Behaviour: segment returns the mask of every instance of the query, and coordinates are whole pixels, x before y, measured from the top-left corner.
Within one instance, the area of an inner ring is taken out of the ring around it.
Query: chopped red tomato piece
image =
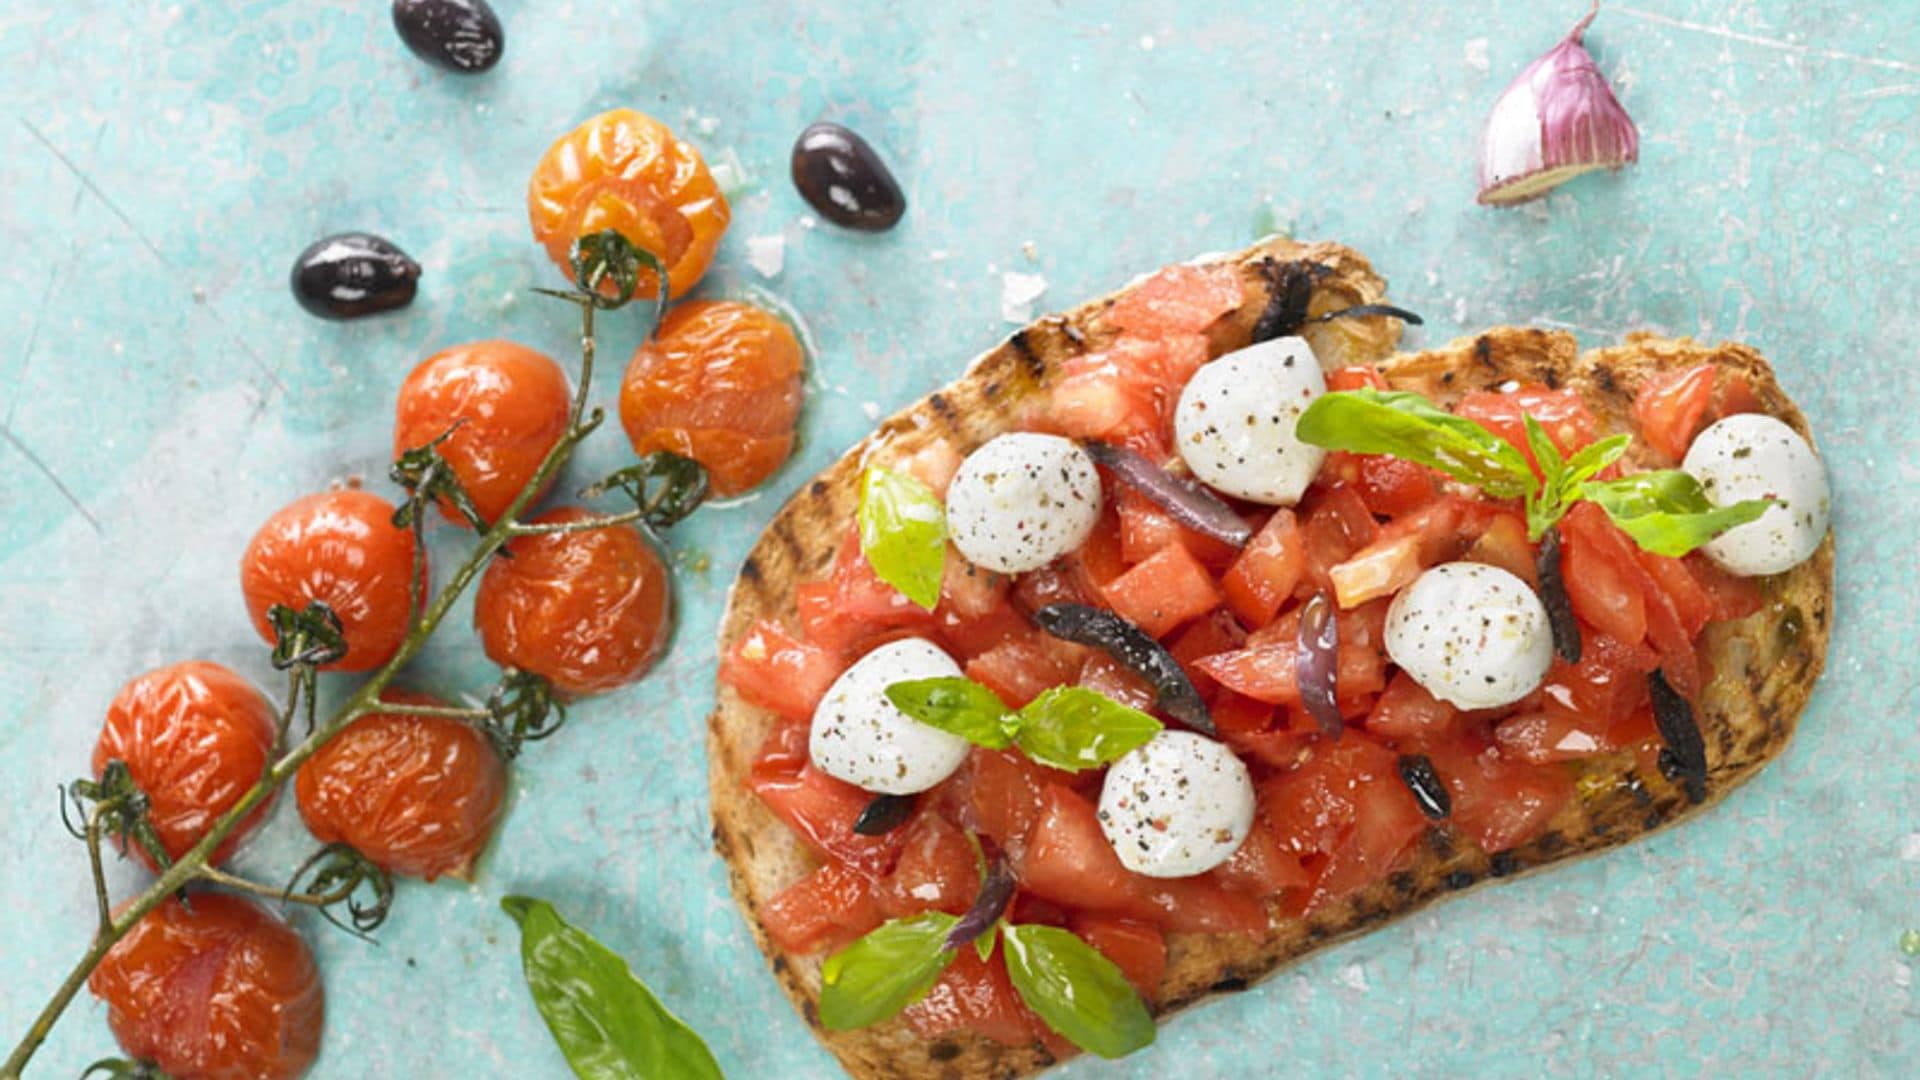
[[[1499,748],[1490,746],[1476,753],[1459,745],[1441,745],[1427,750],[1437,772],[1447,785],[1452,801],[1451,822],[1457,831],[1488,853],[1497,853],[1520,845],[1543,833],[1552,818],[1573,796],[1573,781],[1562,765],[1531,765],[1504,755]]]
[[[892,870],[882,881],[877,896],[887,918],[899,918],[934,910],[961,915],[969,908],[980,890],[974,849],[961,829],[937,814],[922,814],[902,829],[900,857]]]
[[[1358,494],[1350,486],[1337,485],[1325,490],[1314,502],[1301,523],[1301,531],[1305,554],[1304,579],[1296,591],[1325,591],[1331,588],[1330,569],[1377,539],[1381,529]]]
[[[1305,567],[1305,550],[1302,536],[1292,510],[1281,509],[1276,511],[1261,530],[1256,534],[1223,576],[1221,586],[1230,609],[1249,627],[1258,628],[1270,622],[1288,597],[1293,594]]]
[[[718,677],[752,703],[771,710],[790,720],[809,721],[818,703],[842,669],[840,656],[812,644],[798,640],[776,621],[762,618],[750,627],[721,658]]]
[[[900,830],[880,836],[864,836],[853,832],[853,825],[872,797],[868,793],[818,771],[808,763],[806,726],[800,724],[783,724],[774,731],[750,771],[748,786],[814,851],[870,874],[881,874],[891,867],[900,847]]]
[[[1204,877],[1173,879],[1136,878],[1149,918],[1164,929],[1173,933],[1256,934],[1267,929],[1271,922],[1265,901],[1240,893],[1231,891]]]
[[[1563,711],[1608,722],[1619,721],[1647,703],[1647,674],[1658,665],[1658,656],[1643,644],[1627,645],[1607,635],[1590,629],[1583,631],[1582,659],[1574,666],[1556,658],[1541,688],[1541,700]]]
[[[1313,741],[1316,728],[1310,722],[1295,728],[1287,716],[1268,704],[1222,688],[1212,704],[1212,717],[1222,740],[1245,759],[1277,768],[1290,768],[1299,763],[1302,754]]]
[[[1296,854],[1283,850],[1271,829],[1258,818],[1246,839],[1229,861],[1208,875],[1228,890],[1256,897],[1274,896],[1286,889],[1308,886],[1312,880]]]
[[[830,649],[862,653],[902,630],[921,632],[931,629],[934,618],[876,575],[861,550],[857,534],[849,530],[838,551],[828,579],[803,584],[796,589],[796,605],[807,640]]]
[[[1610,525],[1601,511],[1587,503],[1579,503],[1563,520],[1562,576],[1574,611],[1581,621],[1626,644],[1637,644],[1647,635],[1646,599],[1628,569],[1635,565],[1631,542]],[[1591,507],[1594,516],[1583,512]]]
[[[1125,563],[1135,564],[1145,561],[1169,545],[1179,544],[1208,567],[1225,567],[1236,558],[1237,551],[1225,542],[1179,525],[1160,507],[1131,489],[1122,489],[1115,500],[1119,521],[1120,551]]]
[[[1167,961],[1167,949],[1164,937],[1156,927],[1135,920],[1093,915],[1076,915],[1068,925],[1071,930],[1115,964],[1144,998],[1151,1000],[1157,994]]]
[[[1298,613],[1290,612],[1248,639],[1246,648],[1196,661],[1193,667],[1234,692],[1271,704],[1297,705],[1301,702],[1297,684]],[[1385,662],[1381,649],[1381,624],[1384,619],[1384,603],[1378,603],[1339,613],[1337,627],[1339,640],[1335,679],[1337,696],[1343,706],[1363,696],[1379,692],[1385,683]]]
[[[1643,552],[1592,502],[1580,502],[1562,520],[1579,540],[1576,546],[1582,553],[1565,577],[1576,614],[1624,642],[1638,643],[1630,617],[1610,626],[1594,615],[1632,614],[1635,603],[1624,594],[1637,591],[1639,610],[1645,613],[1644,636],[1660,655],[1660,666],[1677,691],[1692,700],[1700,689],[1699,663],[1691,639],[1712,604],[1691,577],[1673,580],[1681,595],[1669,590],[1642,561]],[[1659,572],[1685,572],[1677,562]]]
[[[774,896],[761,911],[762,921],[772,942],[782,950],[799,955],[848,943],[877,928],[885,918],[874,894],[874,888],[868,877],[845,865],[828,863]]]
[[[968,798],[967,821],[982,834],[994,840],[1005,850],[1022,847],[1044,808],[1044,792],[1053,784],[1068,785],[1073,779],[1072,775],[1042,766],[1015,750],[997,751],[975,749],[971,755],[967,776]]]
[[[1356,455],[1357,465],[1353,482],[1364,503],[1373,514],[1389,517],[1398,517],[1418,509],[1433,500],[1437,493],[1433,474],[1423,466],[1402,459],[1384,455]]]
[[[972,947],[958,950],[952,963],[923,998],[907,1006],[901,1015],[916,1033],[927,1039],[953,1031],[972,1032],[1010,1046],[1025,1046],[1041,1034],[1042,1025],[1020,999],[1007,976],[998,947],[991,959],[983,962]]]
[[[1713,401],[1710,408],[1710,419],[1717,420],[1732,415],[1765,411],[1749,380],[1744,375],[1724,370],[1718,375]]]
[[[1105,653],[1096,651],[1087,660],[1079,676],[1078,685],[1090,689],[1124,705],[1143,711],[1152,711],[1156,697],[1154,689],[1142,676]]]
[[[1745,618],[1761,610],[1764,600],[1758,581],[1752,578],[1735,576],[1717,566],[1702,553],[1694,553],[1683,560],[1687,568],[1707,595],[1711,609],[1710,619],[1719,621]]]
[[[1016,871],[1024,888],[1038,896],[1077,909],[1139,913],[1140,902],[1133,875],[1124,868],[1101,830],[1093,804],[1066,787],[1054,785],[1044,791],[1042,815],[1029,836],[1024,856],[1017,858]]]
[[[1596,439],[1597,422],[1579,393],[1568,389],[1556,390],[1537,385],[1526,385],[1508,392],[1485,390],[1473,391],[1464,396],[1456,409],[1457,414],[1480,424],[1516,448],[1538,471],[1525,432],[1523,415],[1531,415],[1543,428],[1563,456],[1571,454]]]
[[[1177,636],[1169,646],[1169,652],[1182,667],[1203,697],[1211,699],[1218,688],[1216,682],[1194,667],[1198,660],[1239,648],[1245,643],[1246,635],[1228,611],[1220,609],[1191,625]]]
[[[1527,538],[1526,522],[1517,514],[1500,513],[1494,517],[1464,555],[1465,560],[1494,566],[1508,571],[1534,588],[1538,588],[1535,553]]]
[[[1383,538],[1364,548],[1349,559],[1332,567],[1328,571],[1338,605],[1343,608],[1351,608],[1380,597],[1390,596],[1413,582],[1421,572],[1420,537],[1404,535]]]
[[[1237,268],[1226,265],[1197,266],[1177,263],[1160,271],[1126,291],[1106,312],[1105,321],[1124,333],[1150,339],[1162,339],[1176,334],[1201,334],[1225,314],[1238,308],[1244,300],[1244,288]]]
[[[963,455],[947,439],[934,439],[895,462],[892,467],[896,471],[911,475],[925,484],[938,496],[944,499],[951,480],[964,460]]]
[[[1326,380],[1330,391],[1347,391],[1369,388],[1384,390],[1388,388],[1384,376],[1371,367],[1362,365],[1353,365],[1339,368],[1327,373]]]
[[[1494,730],[1495,743],[1504,756],[1532,764],[1543,764],[1578,759],[1615,748],[1609,736],[1611,725],[1605,718],[1573,713],[1550,707],[1536,711],[1520,713],[1500,721]]]
[[[1106,599],[1113,610],[1156,638],[1164,636],[1179,626],[1220,606],[1224,600],[1207,571],[1182,545],[1172,543],[1109,583],[1104,591]]]
[[[1428,823],[1398,772],[1396,754],[1356,732],[1348,732],[1337,742],[1325,745],[1300,768],[1269,780],[1260,786],[1259,805],[1281,849],[1309,862],[1315,877],[1310,886],[1289,900],[1288,908],[1296,912],[1312,910],[1384,877]]]
[[[1684,456],[1694,437],[1705,426],[1714,391],[1715,365],[1704,363],[1691,367],[1657,372],[1650,376],[1636,394],[1632,409],[1638,432],[1647,443],[1673,463],[1678,463]]]
[[[964,666],[966,676],[989,687],[1011,708],[1020,708],[1051,687],[1074,684],[1089,654],[1085,648],[1048,636],[1030,625],[1023,633],[971,659]]]
[[[1458,711],[1455,707],[1434,697],[1402,670],[1392,676],[1364,724],[1369,732],[1389,739],[1405,739],[1422,744],[1445,737],[1451,729]]]

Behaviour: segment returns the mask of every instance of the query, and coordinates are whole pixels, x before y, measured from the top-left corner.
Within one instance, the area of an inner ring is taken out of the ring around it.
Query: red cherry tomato
[[[563,694],[582,695],[608,690],[639,678],[652,664],[664,644],[669,627],[671,600],[668,572],[651,543],[632,527],[617,526],[581,532],[543,534],[517,538],[507,547],[512,557],[495,559],[482,580],[475,602],[475,624],[488,656],[497,663],[543,675]],[[535,524],[576,522],[593,516],[581,508],[561,508],[532,519]]]
[[[565,433],[571,400],[567,377],[555,361],[536,351],[508,341],[490,340],[458,346],[437,353],[417,366],[403,383],[398,394],[394,446],[395,456],[452,432],[438,447],[483,518],[494,522],[535,474],[541,462]],[[441,508],[448,520],[460,523],[464,520],[443,499]]]
[[[195,893],[188,903],[171,897],[145,916],[112,948],[88,980],[91,993],[108,1003],[108,1022],[123,1050],[135,1059],[153,1062],[175,1080],[289,1080],[305,1072],[318,1054],[324,1011],[323,989],[310,950],[294,929],[252,902],[225,893]]]
[[[400,646],[410,622],[410,583],[415,551],[413,534],[392,524],[393,506],[379,496],[359,490],[339,490],[305,496],[275,513],[254,535],[241,562],[242,590],[250,616],[263,640],[274,641],[267,610],[275,603],[299,610],[316,600],[326,603],[340,620],[349,652],[327,669],[364,672],[388,662]]]
[[[696,301],[676,306],[665,318],[656,337],[637,348],[625,375],[620,398],[620,418],[637,453],[666,450],[697,460],[707,469],[714,493],[723,497],[741,494],[762,482],[784,462],[794,446],[794,429],[801,405],[804,351],[784,319],[760,307],[729,301]]]
[[[630,109],[617,109],[592,117],[554,143],[542,157],[529,182],[527,200],[533,235],[557,265],[571,277],[570,250],[576,238],[609,229],[617,230],[631,243],[656,255],[667,268],[672,296],[686,295],[706,272],[730,219],[730,208],[699,152],[653,118]],[[657,296],[657,282],[654,273],[643,270],[637,296]]]
[[[443,874],[464,878],[489,838],[502,810],[507,778],[506,763],[487,736],[471,725],[449,718],[376,712],[357,719],[301,767],[294,788],[301,816],[315,837],[325,843],[343,841],[388,871],[432,880]],[[443,704],[426,694],[390,690],[381,696],[383,701],[427,705]]]
[[[131,777],[150,800],[149,818],[170,858],[179,858],[262,777],[273,755],[277,720],[273,705],[246,681],[225,667],[207,661],[193,661],[156,669],[127,682],[111,704],[91,761],[97,778],[112,759],[126,763]],[[214,852],[214,862],[222,862],[264,816],[271,800],[260,803]],[[152,856],[135,844],[134,851],[153,869]]]

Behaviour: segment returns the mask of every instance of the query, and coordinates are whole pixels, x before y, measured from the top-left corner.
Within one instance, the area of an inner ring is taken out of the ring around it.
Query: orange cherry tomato
[[[620,401],[621,420],[637,453],[665,450],[698,460],[707,470],[714,494],[724,497],[740,494],[762,482],[785,461],[794,446],[794,429],[801,405],[804,352],[792,330],[776,314],[752,305],[728,301],[695,301],[676,306],[665,318],[656,337],[638,347],[625,374]]]
[[[571,398],[567,377],[558,364],[543,354],[512,342],[492,340],[451,347],[423,361],[404,381],[398,394],[394,444],[395,456],[453,431],[438,447],[483,518],[490,522],[501,516],[566,430]],[[465,522],[444,499],[440,508],[449,521]]]
[[[200,892],[186,903],[171,897],[146,915],[112,948],[88,980],[91,993],[108,1003],[108,1022],[123,1050],[134,1059],[150,1061],[175,1080],[289,1080],[305,1072],[318,1054],[325,1002],[319,973],[306,943],[289,925],[248,900],[222,893]]]
[[[487,655],[497,663],[543,675],[562,693],[580,695],[608,690],[639,678],[652,664],[664,644],[670,624],[671,596],[669,574],[652,544],[633,527],[617,526],[581,532],[543,534],[516,538],[507,547],[512,557],[495,559],[484,576],[475,600],[475,623]],[[532,519],[534,524],[577,522],[593,516],[581,508],[561,508]]]
[[[294,787],[300,814],[315,837],[325,843],[345,842],[388,871],[432,880],[443,874],[464,878],[489,839],[501,811],[506,788],[507,766],[488,736],[473,726],[451,718],[375,712],[357,719],[300,768]],[[388,690],[382,701],[434,705],[445,704],[426,694]]]
[[[226,667],[206,661],[191,661],[153,670],[128,682],[111,702],[91,763],[98,778],[110,760],[124,761],[133,780],[150,800],[148,816],[168,857],[179,858],[264,775],[273,753],[277,723],[274,706],[250,684]],[[259,822],[270,805],[270,798],[255,808],[214,852],[214,862],[222,862]],[[157,870],[148,852],[132,844],[141,859]]]
[[[616,109],[591,118],[553,144],[539,162],[529,182],[527,201],[533,235],[563,272],[571,276],[570,249],[576,238],[613,228],[636,246],[655,254],[667,268],[672,296],[686,295],[706,272],[730,219],[730,208],[699,152],[657,120],[631,109]],[[657,281],[651,271],[642,273],[636,296],[657,296]]]
[[[349,652],[327,669],[364,672],[384,664],[398,649],[409,626],[410,584],[416,542],[409,531],[392,525],[393,505],[364,490],[339,490],[305,496],[277,512],[254,535],[242,559],[242,589],[248,611],[263,640],[274,641],[267,610],[275,603],[299,610],[315,599],[327,604],[340,619]]]

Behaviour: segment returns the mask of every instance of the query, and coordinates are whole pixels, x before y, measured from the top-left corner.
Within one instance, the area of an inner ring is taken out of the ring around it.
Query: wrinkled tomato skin
[[[157,669],[127,682],[111,703],[91,761],[96,779],[111,760],[125,761],[133,781],[150,800],[149,818],[170,858],[179,858],[263,776],[273,754],[277,722],[274,706],[245,680],[224,666],[204,661],[191,661]],[[223,862],[259,822],[271,804],[270,797],[247,816],[212,855],[215,863]],[[144,862],[156,870],[151,856],[136,844],[131,846]]]
[[[760,307],[731,301],[693,301],[673,308],[654,337],[637,348],[627,368],[620,395],[620,419],[637,454],[665,450],[696,460],[707,470],[714,494],[725,497],[741,494],[760,484],[784,463],[794,447],[794,429],[802,403],[804,350],[784,319]]]
[[[474,726],[451,718],[373,712],[356,720],[300,767],[294,784],[298,809],[310,832],[323,843],[345,842],[389,872],[432,880],[444,874],[464,878],[487,843],[501,814],[508,775],[504,760],[489,738]],[[407,704],[445,705],[429,695],[390,689],[381,701]]]
[[[307,945],[291,927],[250,901],[224,893],[193,894],[188,903],[171,897],[141,919],[109,952],[89,979],[89,990],[109,1006],[108,1022],[124,1052],[132,1059],[151,1061],[175,1080],[289,1080],[306,1072],[318,1053],[324,1014],[324,995],[319,973]]]
[[[638,679],[651,666],[666,642],[672,611],[669,573],[651,543],[632,527],[618,526],[575,532],[519,536],[507,546],[512,557],[493,560],[476,595],[474,621],[488,657],[497,663],[542,675],[564,694],[577,696],[606,691]],[[533,524],[557,524],[588,519],[594,515],[580,508],[560,508],[533,518]]]
[[[699,152],[657,120],[631,109],[617,109],[592,117],[554,143],[539,161],[528,184],[527,204],[533,236],[559,268],[571,278],[570,249],[577,238],[611,228],[636,246],[652,253],[667,267],[672,296],[685,296],[706,273],[730,220],[730,207]],[[636,295],[651,298],[658,294],[657,275],[643,269]]]
[[[447,435],[438,447],[484,520],[496,521],[537,472],[537,468],[566,432],[571,396],[566,375],[554,361],[538,351],[507,341],[491,340],[456,346],[429,357],[411,372],[398,392],[393,450],[395,457]],[[442,499],[441,512],[451,523],[466,523],[451,504]]]
[[[411,580],[416,547],[412,532],[392,525],[393,505],[370,492],[340,489],[302,497],[274,514],[254,535],[241,560],[242,593],[250,616],[263,641],[275,641],[267,611],[276,604],[300,611],[315,599],[328,605],[341,621],[347,654],[323,669],[357,672],[383,666],[397,651],[410,624]]]

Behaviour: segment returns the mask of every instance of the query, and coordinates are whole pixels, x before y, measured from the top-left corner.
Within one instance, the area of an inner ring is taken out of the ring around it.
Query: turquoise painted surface
[[[525,173],[552,136],[599,108],[631,104],[662,116],[748,176],[712,290],[762,285],[803,313],[821,349],[800,458],[758,499],[704,512],[672,541],[711,564],[681,574],[678,647],[646,684],[592,703],[516,771],[513,812],[474,885],[407,886],[375,949],[304,920],[326,971],[330,1013],[319,1077],[563,1074],[523,992],[501,893],[540,892],[626,954],[740,1077],[834,1074],[764,973],[707,847],[700,718],[710,703],[712,625],[732,570],[778,502],[888,411],[942,381],[1001,335],[1002,272],[1044,274],[1042,309],[1066,306],[1164,262],[1245,242],[1266,219],[1360,247],[1429,323],[1413,344],[1508,320],[1574,329],[1590,345],[1637,326],[1752,341],[1773,358],[1818,428],[1836,484],[1842,595],[1829,673],[1785,758],[1705,820],[1623,851],[1435,909],[1173,1022],[1150,1054],[1068,1075],[1903,1074],[1920,1048],[1911,970],[1894,941],[1920,919],[1913,537],[1920,533],[1914,250],[1920,250],[1920,4],[1691,0],[1608,7],[1591,41],[1646,134],[1642,164],[1511,214],[1472,208],[1470,159],[1481,115],[1508,76],[1559,36],[1581,3],[1152,4],[498,3],[512,35],[502,68],[476,81],[442,76],[407,55],[372,2],[12,0],[0,15],[0,741],[0,1035],[11,1042],[85,940],[88,902],[83,853],[58,829],[52,787],[82,769],[105,704],[124,677],[162,662],[202,654],[269,681],[240,606],[233,564],[254,524],[294,495],[355,474],[380,482],[392,391],[415,360],[443,344],[498,334],[567,356],[570,315],[528,293],[549,278],[519,209]],[[792,134],[821,115],[858,126],[896,163],[913,205],[900,230],[875,238],[809,227],[782,165]],[[345,227],[388,233],[427,266],[421,299],[404,314],[344,327],[307,319],[285,293],[286,264],[316,234]],[[57,1030],[37,1072],[67,1076],[110,1046],[100,1009],[84,998]],[[487,666],[459,627],[438,642],[411,681],[450,692],[484,686]],[[296,815],[285,805],[240,864],[273,877],[304,848]],[[784,236],[785,269],[767,281],[746,266],[747,237]],[[586,479],[623,456],[610,432],[575,472]],[[618,325],[606,353],[622,358],[636,340]]]

